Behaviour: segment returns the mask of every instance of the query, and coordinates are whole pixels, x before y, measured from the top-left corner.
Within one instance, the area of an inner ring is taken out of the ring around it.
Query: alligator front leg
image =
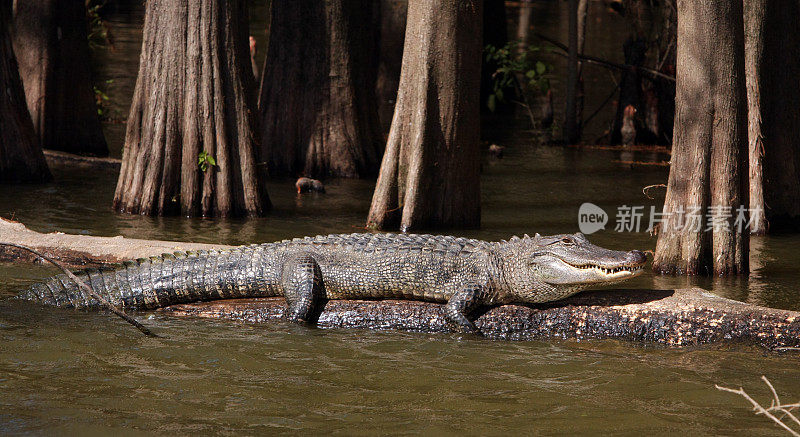
[[[468,333],[479,334],[480,330],[467,317],[474,309],[482,304],[486,296],[484,287],[476,284],[468,284],[462,288],[452,296],[444,307],[446,316],[450,322],[454,324],[461,332]]]
[[[310,254],[300,254],[289,259],[284,267],[282,278],[284,292],[288,307],[287,318],[294,322],[308,322],[313,313],[316,305],[325,295],[324,287],[321,270],[318,263]]]

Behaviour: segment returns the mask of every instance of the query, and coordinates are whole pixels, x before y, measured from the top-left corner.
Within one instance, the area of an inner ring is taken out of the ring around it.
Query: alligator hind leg
[[[467,333],[479,334],[480,330],[467,318],[468,314],[482,303],[485,298],[485,292],[484,288],[476,284],[468,284],[462,288],[452,296],[444,307],[447,318],[452,323],[462,332]]]
[[[288,260],[283,270],[282,283],[288,307],[287,318],[294,322],[308,322],[313,313],[316,303],[326,296],[320,268],[318,264],[310,254],[300,254]]]

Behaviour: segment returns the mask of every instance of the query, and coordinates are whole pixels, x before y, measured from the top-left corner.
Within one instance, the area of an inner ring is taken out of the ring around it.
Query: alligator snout
[[[644,264],[647,260],[647,256],[644,252],[637,250],[632,250],[626,253],[626,259],[627,263],[634,265]]]

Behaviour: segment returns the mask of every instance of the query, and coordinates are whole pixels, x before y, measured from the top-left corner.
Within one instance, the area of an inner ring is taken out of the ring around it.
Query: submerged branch
[[[745,392],[743,388],[735,389],[725,387],[715,384],[715,387],[719,390],[737,394],[741,396],[751,403],[756,414],[762,414],[767,417],[795,437],[800,437],[800,433],[788,426],[782,419],[787,416],[796,423],[800,425],[800,421],[791,412],[791,410],[798,408],[800,404],[792,404],[782,405],[774,388],[766,377],[762,375],[762,380],[767,384],[773,394],[773,398],[771,406],[767,408],[764,407]],[[779,418],[772,413],[775,412],[780,412],[784,415]]]
[[[647,67],[630,65],[631,64],[621,64],[606,60],[595,56],[580,54],[578,54],[578,58],[587,62],[613,69],[622,70],[636,69],[651,75],[671,82],[675,82],[675,77],[669,76],[658,71]],[[568,52],[568,47],[565,45],[553,39],[538,33],[534,34],[539,38],[554,45],[565,52]],[[566,57],[567,53],[555,52],[554,53],[560,56]]]
[[[7,246],[27,251],[45,260],[58,268],[69,278],[107,309],[127,322],[135,327],[145,335],[149,337],[159,337],[139,322],[126,314],[96,292],[78,277],[59,262],[29,247],[13,243],[0,242],[0,246]]]

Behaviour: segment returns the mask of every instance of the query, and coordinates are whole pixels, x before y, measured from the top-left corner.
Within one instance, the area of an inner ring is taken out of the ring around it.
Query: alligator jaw
[[[609,266],[591,263],[576,265],[561,259],[559,260],[580,275],[588,275],[594,277],[588,282],[597,283],[614,282],[635,277],[643,273],[646,262],[636,263],[627,263],[614,266]]]

